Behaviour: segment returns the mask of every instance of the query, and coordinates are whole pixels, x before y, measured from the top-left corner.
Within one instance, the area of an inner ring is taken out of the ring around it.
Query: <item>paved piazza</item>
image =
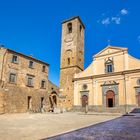
[[[94,125],[84,128],[77,130],[64,134],[49,138],[48,140],[140,140],[140,114],[130,115],[132,114],[121,117],[108,121]],[[45,138],[44,140],[46,140]]]
[[[115,115],[107,114],[102,114],[104,115],[89,113],[87,114],[81,113],[74,112],[76,113],[71,113],[53,114],[49,113],[45,114],[38,114],[40,113],[32,114],[25,113],[21,114],[8,114],[0,115],[0,140],[36,140],[45,138],[63,133],[64,133],[94,124],[95,124],[109,120],[119,117],[120,114],[113,114]]]

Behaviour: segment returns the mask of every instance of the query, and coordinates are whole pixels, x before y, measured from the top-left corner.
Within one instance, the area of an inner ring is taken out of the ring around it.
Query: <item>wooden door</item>
[[[88,104],[88,97],[85,95],[83,95],[82,98],[82,107],[86,107],[86,104]]]

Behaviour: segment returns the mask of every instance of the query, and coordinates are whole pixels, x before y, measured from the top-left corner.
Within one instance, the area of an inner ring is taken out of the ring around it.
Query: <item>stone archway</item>
[[[54,90],[50,95],[49,97],[50,105],[51,109],[49,109],[53,112],[55,110],[53,109],[57,107],[57,94]]]
[[[110,91],[107,91],[106,96],[106,107],[110,108],[115,107],[115,94],[112,90],[108,90]]]
[[[87,95],[83,95],[82,98],[81,102],[82,100],[82,107],[86,107],[86,106],[88,103],[88,96]]]

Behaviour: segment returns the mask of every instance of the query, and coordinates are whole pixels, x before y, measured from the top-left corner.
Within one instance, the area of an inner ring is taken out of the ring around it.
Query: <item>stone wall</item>
[[[98,112],[103,113],[103,112],[118,113],[124,113],[129,112],[138,106],[134,105],[125,105],[127,106],[122,105],[117,107],[109,108],[107,108],[103,106],[96,106],[92,105],[94,106],[88,106],[88,111],[94,112]],[[72,110],[70,111],[77,111],[80,112],[78,111],[83,112],[85,111],[85,108],[80,106],[73,106]]]
[[[0,101],[0,113],[18,113],[31,111],[32,112],[40,112],[42,107],[44,111],[49,111],[50,107],[49,99],[47,90],[41,89],[36,89],[29,87],[18,87],[15,85],[9,85],[7,86],[3,86],[5,87],[1,88]],[[32,101],[31,102],[31,107],[29,110],[28,103],[28,97],[31,97]],[[44,99],[43,100],[43,101],[40,100]]]
[[[3,59],[2,64],[0,70],[1,77],[0,81],[0,113],[14,113],[31,111],[32,112],[40,112],[42,107],[42,109],[47,112],[50,108],[49,98],[48,81],[48,73],[49,67],[47,63],[43,62],[32,57],[27,56],[23,54],[4,48],[3,47],[0,51],[1,55],[4,55],[0,59]],[[9,80],[10,73],[12,73],[16,74],[16,81],[12,84]],[[27,80],[28,82],[28,75],[31,75],[33,78],[33,82],[32,86],[29,86]],[[16,62],[12,62],[12,58],[15,54],[18,58]],[[34,63],[32,68],[29,67],[29,61],[33,61],[33,63]],[[42,80],[46,81],[44,87],[41,87],[41,82]],[[45,71],[43,71],[43,66],[45,66]]]
[[[55,93],[59,94],[59,87],[54,84],[50,81],[48,81],[48,93],[51,94],[53,92],[57,92]]]
[[[1,114],[5,113],[4,109],[5,103],[4,99],[5,99],[4,95],[1,91],[0,93],[0,114]]]

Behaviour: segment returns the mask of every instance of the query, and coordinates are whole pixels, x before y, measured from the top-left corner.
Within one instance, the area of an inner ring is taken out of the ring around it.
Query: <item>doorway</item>
[[[83,95],[82,98],[82,107],[86,107],[86,106],[88,103],[88,96],[87,95]]]
[[[140,93],[138,93],[137,98],[137,102],[139,108],[140,106]]]
[[[29,95],[27,101],[28,99],[28,104],[27,102],[28,106],[27,109],[30,110],[32,109],[32,97],[30,96]]]
[[[115,95],[113,91],[109,90],[108,92],[107,90],[106,97],[106,107],[111,108],[115,106]]]
[[[41,97],[41,108],[43,108],[44,101],[44,97]]]
[[[113,107],[113,99],[112,98],[108,98],[108,107]]]

